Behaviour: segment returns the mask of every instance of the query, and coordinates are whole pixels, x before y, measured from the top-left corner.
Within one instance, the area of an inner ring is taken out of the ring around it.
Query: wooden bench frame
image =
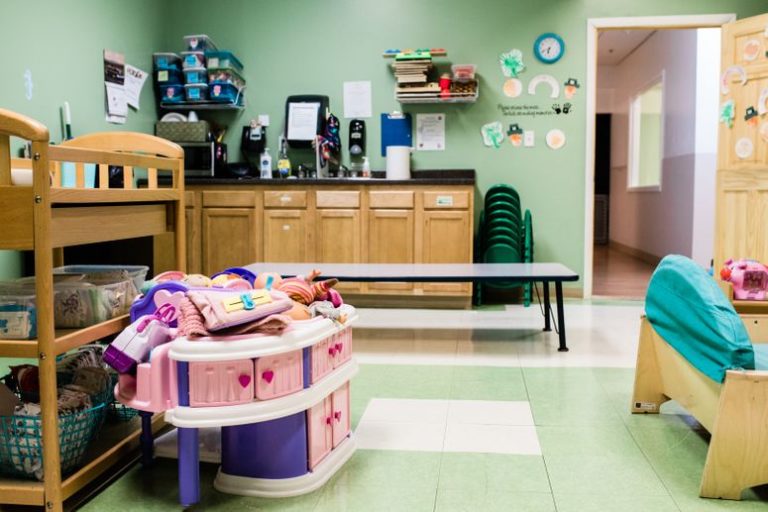
[[[768,371],[742,370],[727,370],[724,383],[717,383],[695,368],[656,332],[645,316],[642,320],[631,409],[633,413],[659,413],[661,403],[674,399],[702,424],[711,435],[711,439],[705,464],[700,489],[700,497],[739,500],[744,489],[768,483]],[[740,315],[754,344],[768,342],[768,317],[761,315]]]

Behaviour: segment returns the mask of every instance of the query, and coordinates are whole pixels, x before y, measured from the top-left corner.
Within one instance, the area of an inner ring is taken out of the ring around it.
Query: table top
[[[321,278],[336,278],[342,281],[355,281],[359,282],[384,281],[452,282],[479,281],[506,281],[513,280],[527,282],[556,281],[578,281],[579,275],[560,263],[490,263],[438,264],[350,264],[328,263],[256,263],[244,267],[255,273],[275,272],[285,276],[306,275],[316,268],[322,272]]]

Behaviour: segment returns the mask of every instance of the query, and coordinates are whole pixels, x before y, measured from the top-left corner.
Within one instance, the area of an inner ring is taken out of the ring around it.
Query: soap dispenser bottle
[[[368,156],[364,157],[363,156],[362,173],[362,177],[365,178],[369,178],[371,177],[371,173],[369,161]]]
[[[263,152],[261,153],[259,162],[260,176],[261,179],[272,179],[272,160],[271,156],[269,152],[269,148],[265,148]]]

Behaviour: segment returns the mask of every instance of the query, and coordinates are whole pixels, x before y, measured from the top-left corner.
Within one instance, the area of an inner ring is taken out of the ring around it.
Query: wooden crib
[[[185,270],[184,184],[183,151],[178,145],[150,135],[127,132],[98,133],[75,138],[59,145],[49,145],[49,130],[38,122],[20,114],[0,109],[0,208],[3,222],[0,231],[0,250],[34,250],[36,299],[38,312],[36,340],[0,340],[0,356],[38,359],[43,430],[44,482],[0,477],[0,504],[34,505],[57,511],[64,509],[62,503],[138,447],[139,429],[134,423],[115,430],[105,428],[80,469],[69,475],[61,475],[60,466],[57,402],[56,356],[82,345],[119,332],[128,324],[127,315],[79,330],[55,330],[53,314],[53,266],[61,263],[62,247],[174,233],[176,268]],[[11,143],[14,137],[31,143],[31,159],[13,158]],[[120,188],[110,188],[109,166],[123,167],[123,179]],[[93,166],[99,178],[97,188],[86,187],[86,168]],[[74,170],[74,186],[63,187],[64,167]],[[137,188],[134,173],[138,168],[146,170],[146,183]],[[162,188],[157,185],[159,174],[171,175],[171,185]],[[29,182],[25,186],[16,179],[25,175]]]

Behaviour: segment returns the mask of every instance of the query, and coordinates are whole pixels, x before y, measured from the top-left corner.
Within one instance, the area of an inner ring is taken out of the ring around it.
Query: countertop
[[[420,185],[475,185],[475,169],[458,169],[456,170],[432,170],[414,171],[410,180],[384,180],[384,171],[373,171],[373,178],[320,178],[284,179],[274,178],[270,180],[263,180],[259,178],[221,178],[199,177],[186,177],[185,184],[193,186],[198,185],[268,185],[272,186],[291,185]]]

